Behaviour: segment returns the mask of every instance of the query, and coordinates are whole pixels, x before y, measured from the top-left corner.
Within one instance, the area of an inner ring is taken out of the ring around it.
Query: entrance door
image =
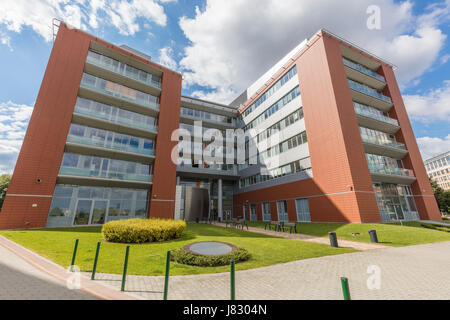
[[[253,221],[257,221],[256,204],[251,204],[250,207],[250,220]]]
[[[395,204],[394,207],[397,217],[398,220],[404,220],[404,216],[403,211],[401,207],[401,205],[399,205]]]
[[[92,200],[78,200],[77,208],[76,210],[73,224],[76,225],[88,225],[90,220],[90,216],[92,207]]]
[[[85,200],[79,199],[77,205],[73,225],[95,225],[104,224],[107,216],[108,202],[107,200]]]
[[[106,219],[106,215],[108,206],[108,201],[104,200],[95,200],[94,203],[91,216],[90,224],[98,225],[99,224],[104,224]]]

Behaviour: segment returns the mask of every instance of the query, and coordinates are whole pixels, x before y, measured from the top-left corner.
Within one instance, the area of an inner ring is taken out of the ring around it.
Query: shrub
[[[183,264],[195,266],[206,267],[211,267],[227,265],[233,260],[236,262],[240,262],[250,260],[251,256],[248,251],[242,248],[238,248],[237,250],[224,255],[216,256],[211,256],[197,255],[187,251],[183,248],[171,252],[171,260],[178,263]]]
[[[126,243],[137,243],[158,242],[176,239],[181,237],[186,227],[186,223],[184,221],[165,219],[131,219],[127,220],[118,220],[109,222],[103,225],[102,232],[104,239],[111,242]]]

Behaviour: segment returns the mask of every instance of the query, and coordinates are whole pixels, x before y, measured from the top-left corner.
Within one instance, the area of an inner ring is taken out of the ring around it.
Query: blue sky
[[[448,37],[450,33],[450,0],[424,1],[362,0],[345,1],[325,0],[114,0],[1,0],[0,5],[0,61],[2,73],[0,82],[0,173],[12,172],[32,110],[52,47],[52,18],[59,18],[79,28],[115,44],[125,44],[150,55],[154,61],[181,72],[184,78],[183,94],[225,103],[229,102],[299,43],[323,27],[397,65],[396,73],[423,157],[427,158],[450,149],[450,47]],[[371,15],[369,7],[375,5],[379,10],[379,28],[368,28],[367,21]]]

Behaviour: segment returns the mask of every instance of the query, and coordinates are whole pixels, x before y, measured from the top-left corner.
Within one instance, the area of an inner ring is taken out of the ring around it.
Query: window
[[[311,221],[309,208],[308,199],[297,199],[296,202],[297,217],[297,221],[302,222],[309,222]]]
[[[278,221],[282,221],[287,222],[289,221],[288,215],[287,202],[286,200],[280,200],[282,201],[277,201],[278,219]]]
[[[269,202],[265,202],[263,203],[262,204],[262,213],[263,221],[271,221],[270,203]]]

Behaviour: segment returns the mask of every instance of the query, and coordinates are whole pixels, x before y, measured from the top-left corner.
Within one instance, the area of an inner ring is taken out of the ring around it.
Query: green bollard
[[[124,263],[123,275],[122,278],[121,291],[125,291],[125,287],[126,277],[128,261],[129,253],[130,246],[127,246],[126,249],[126,251]]]
[[[171,251],[167,251],[166,262],[165,280],[164,285],[164,294],[163,299],[166,300],[167,300],[168,292],[169,276],[170,272],[170,261]]]
[[[345,277],[341,277],[341,283],[343,292],[344,300],[351,300],[350,292],[348,283],[348,279]]]
[[[76,256],[79,240],[80,239],[76,239],[74,249],[71,263],[70,268],[70,272],[74,271],[73,270],[73,266],[75,262]]]
[[[230,300],[235,300],[235,261],[233,260],[231,260],[230,265]]]
[[[98,242],[97,245],[95,257],[94,262],[93,269],[91,277],[91,280],[94,280],[95,278],[95,276],[97,264],[100,248],[100,244],[102,243]]]

